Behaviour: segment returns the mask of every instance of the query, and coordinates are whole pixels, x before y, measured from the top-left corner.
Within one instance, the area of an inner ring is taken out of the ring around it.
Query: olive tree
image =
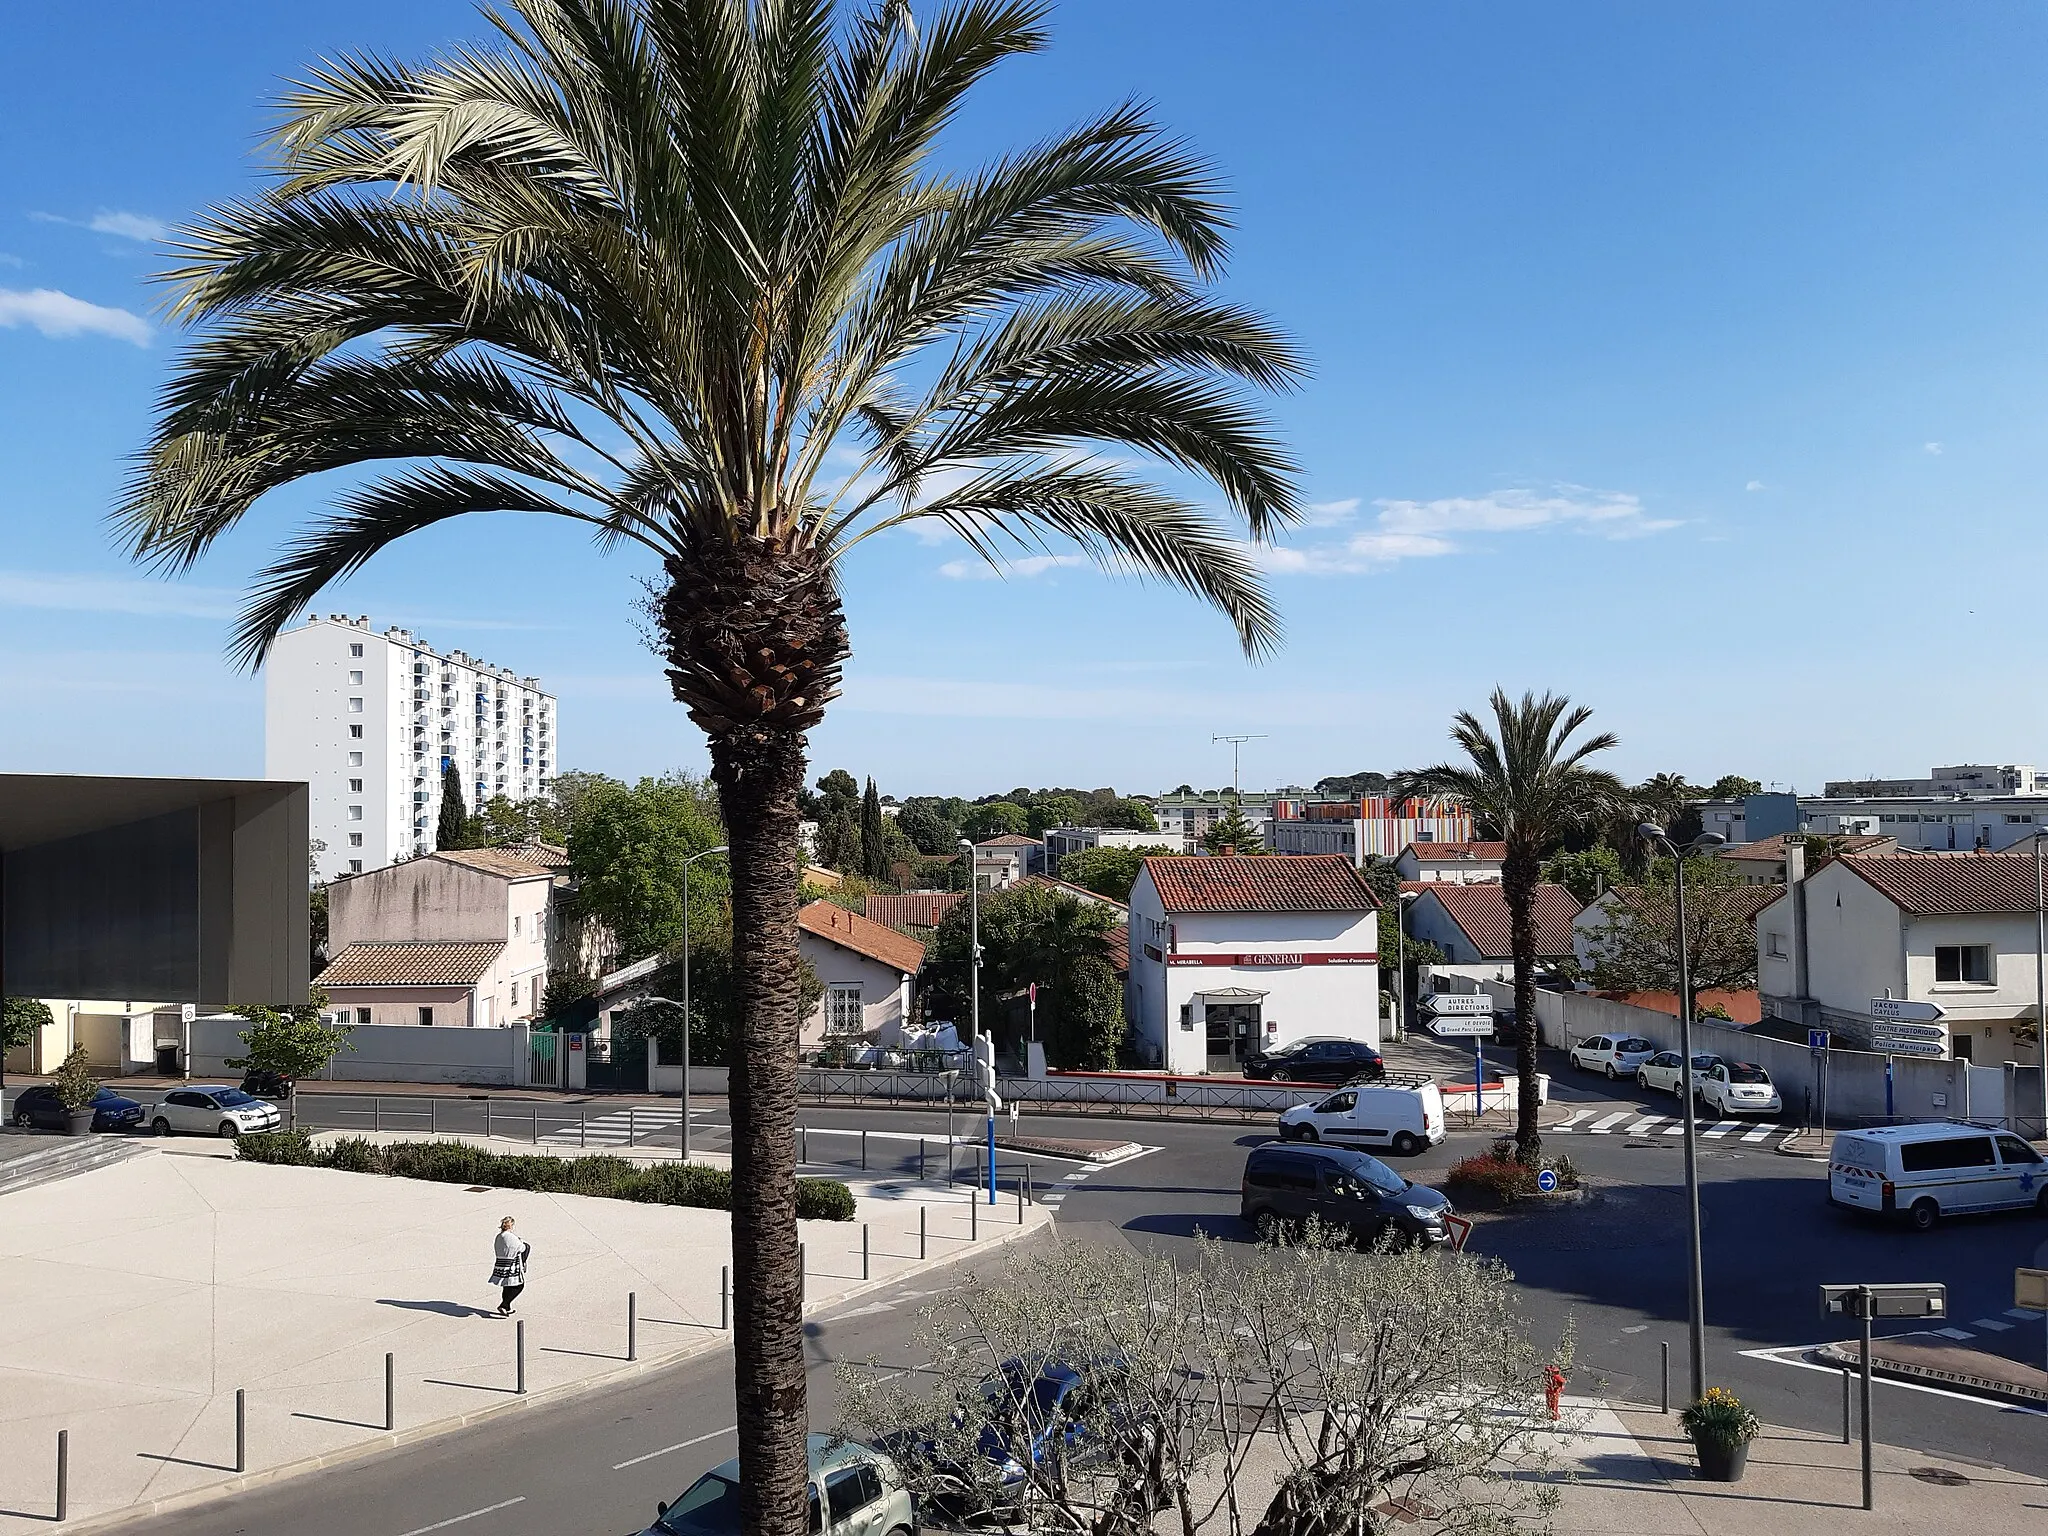
[[[924,1508],[1001,1529],[1115,1536],[1165,1530],[1226,1536],[1367,1536],[1425,1516],[1435,1530],[1469,1536],[1544,1532],[1558,1496],[1543,1478],[1557,1431],[1543,1406],[1546,1370],[1570,1367],[1571,1337],[1546,1354],[1531,1342],[1498,1261],[1385,1247],[1364,1255],[1313,1230],[1298,1243],[1251,1248],[1201,1238],[1192,1261],[1068,1243],[1012,1259],[996,1279],[970,1281],[927,1306],[921,1325],[931,1364],[919,1372],[887,1374],[854,1362],[840,1367],[844,1432],[891,1448]]]

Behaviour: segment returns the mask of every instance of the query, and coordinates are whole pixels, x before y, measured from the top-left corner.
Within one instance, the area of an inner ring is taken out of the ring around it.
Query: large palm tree
[[[1493,729],[1468,710],[1455,716],[1450,735],[1468,760],[1463,764],[1446,763],[1402,776],[1394,795],[1445,795],[1460,799],[1484,828],[1506,843],[1502,890],[1509,909],[1517,1025],[1516,1056],[1519,1079],[1516,1140],[1520,1159],[1533,1164],[1541,1155],[1536,1054],[1534,897],[1543,857],[1566,833],[1602,822],[1628,800],[1628,791],[1615,775],[1587,766],[1587,759],[1618,744],[1611,732],[1571,740],[1591,718],[1591,710],[1561,696],[1524,693],[1518,702],[1497,687],[1490,699]]]
[[[323,63],[283,97],[273,184],[182,231],[171,308],[193,330],[117,520],[136,557],[182,571],[269,492],[332,470],[346,479],[259,579],[236,632],[233,655],[251,666],[315,596],[409,533],[471,512],[537,512],[585,523],[601,549],[636,547],[655,573],[654,619],[673,692],[705,734],[729,835],[741,1023],[732,1078],[736,1382],[746,1529],[762,1536],[802,1536],[806,1416],[794,1195],[798,797],[807,747],[850,653],[839,584],[849,550],[912,519],[936,520],[993,563],[1048,542],[1073,542],[1108,568],[1160,576],[1220,608],[1249,654],[1274,644],[1278,622],[1248,548],[1296,515],[1293,469],[1252,395],[1298,377],[1298,355],[1261,317],[1205,293],[1225,254],[1226,217],[1208,169],[1129,104],[969,173],[934,168],[930,151],[972,87],[1002,60],[1043,46],[1040,0],[962,0],[916,20],[903,0],[878,0],[856,13],[833,0],[517,0],[487,17],[495,38],[415,65],[360,56]],[[1102,446],[1214,483],[1232,516],[1221,522]]]

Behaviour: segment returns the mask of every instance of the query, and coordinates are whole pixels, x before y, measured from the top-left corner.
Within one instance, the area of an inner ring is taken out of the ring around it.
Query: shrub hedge
[[[730,1210],[733,1184],[728,1170],[697,1164],[662,1163],[639,1165],[614,1155],[603,1154],[564,1158],[535,1154],[502,1154],[460,1142],[401,1142],[381,1145],[350,1136],[317,1147],[307,1132],[282,1130],[244,1135],[237,1140],[237,1157],[251,1162],[332,1169],[495,1188],[568,1193],[684,1207]],[[837,1180],[807,1177],[798,1179],[796,1207],[800,1219],[851,1221],[855,1216],[855,1200],[848,1186]]]

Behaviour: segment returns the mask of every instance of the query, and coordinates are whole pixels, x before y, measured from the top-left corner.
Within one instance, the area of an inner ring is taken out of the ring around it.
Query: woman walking
[[[488,1283],[501,1287],[502,1297],[497,1316],[510,1316],[514,1310],[512,1304],[524,1288],[530,1245],[513,1231],[514,1217],[507,1216],[501,1219],[500,1228],[495,1238],[495,1265]]]

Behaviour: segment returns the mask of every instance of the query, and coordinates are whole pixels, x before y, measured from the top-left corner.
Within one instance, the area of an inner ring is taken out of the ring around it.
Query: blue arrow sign
[[[1557,1188],[1558,1178],[1556,1172],[1550,1169],[1545,1169],[1540,1171],[1537,1177],[1537,1186],[1540,1191],[1546,1193],[1554,1192]]]

